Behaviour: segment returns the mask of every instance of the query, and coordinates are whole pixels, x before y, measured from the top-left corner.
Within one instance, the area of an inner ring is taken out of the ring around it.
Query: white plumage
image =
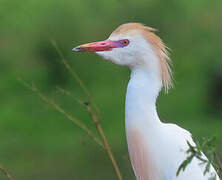
[[[120,26],[114,31],[106,41],[86,44],[73,49],[75,51],[86,51],[95,52],[101,56],[119,65],[123,65],[128,66],[131,70],[131,75],[127,90],[125,106],[125,123],[129,154],[134,171],[137,180],[206,180],[216,173],[212,165],[210,168],[210,173],[203,174],[205,168],[198,159],[194,158],[184,171],[183,171],[176,177],[176,173],[181,163],[185,160],[187,156],[186,152],[189,148],[186,141],[188,141],[193,145],[195,145],[189,132],[174,124],[164,123],[160,121],[156,109],[156,100],[163,85],[167,91],[171,85],[171,71],[169,65],[169,57],[165,46],[159,37],[154,34],[155,29],[136,23],[129,23]],[[216,180],[219,180],[218,175]]]
[[[181,172],[177,178],[176,172],[181,163],[187,158],[186,150],[188,150],[187,140],[194,146],[194,143],[189,132],[174,124],[162,123],[157,114],[155,105],[156,93],[158,93],[158,89],[156,89],[151,85],[156,83],[154,79],[149,77],[149,73],[138,70],[135,73],[133,69],[129,84],[128,84],[126,100],[126,128],[129,151],[135,174],[138,180],[207,180],[212,174],[203,175],[205,166],[200,167],[201,160],[194,159],[187,167],[184,172]],[[210,167],[211,172],[215,173],[213,167]]]

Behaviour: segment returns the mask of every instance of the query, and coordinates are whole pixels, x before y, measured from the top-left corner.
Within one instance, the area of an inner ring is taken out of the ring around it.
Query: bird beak
[[[93,52],[106,51],[110,51],[114,48],[115,48],[119,47],[119,43],[116,41],[108,40],[104,40],[106,41],[101,41],[85,44],[78,46],[72,49],[72,51],[77,52]]]

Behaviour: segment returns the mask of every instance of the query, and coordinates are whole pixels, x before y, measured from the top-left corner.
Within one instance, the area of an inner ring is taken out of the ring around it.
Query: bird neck
[[[160,91],[162,87],[162,82],[160,76],[159,77],[158,67],[151,70],[149,66],[145,66],[141,67],[131,68],[131,75],[130,80],[128,84],[126,98],[125,109],[126,127],[129,125],[140,125],[145,126],[143,125],[148,124],[150,128],[151,127],[161,123],[158,116],[156,109],[156,100]]]

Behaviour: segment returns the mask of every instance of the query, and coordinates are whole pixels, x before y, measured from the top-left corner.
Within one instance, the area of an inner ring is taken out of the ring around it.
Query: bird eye
[[[129,40],[128,39],[124,39],[123,41],[122,39],[122,44],[123,46],[127,46],[129,44]]]

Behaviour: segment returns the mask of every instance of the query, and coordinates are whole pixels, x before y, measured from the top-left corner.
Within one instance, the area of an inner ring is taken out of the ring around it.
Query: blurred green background
[[[49,40],[55,40],[67,59],[86,85],[101,110],[101,123],[122,172],[124,179],[134,179],[128,156],[124,128],[124,98],[130,71],[125,67],[120,67],[103,60],[96,55],[90,53],[82,54],[78,53],[74,54],[70,50],[78,44],[105,39],[120,24],[128,22],[140,22],[159,29],[158,34],[171,49],[171,57],[173,62],[174,80],[175,88],[171,90],[168,95],[161,94],[158,100],[158,109],[160,118],[165,122],[175,123],[192,132],[193,136],[198,139],[217,134],[217,151],[222,155],[222,44],[222,0],[211,1],[205,0],[188,1],[184,0],[179,1],[175,0],[112,0],[108,1],[100,0],[69,0],[63,1],[53,0],[16,0],[12,1],[0,0],[0,142],[0,162],[12,173],[16,180],[62,179],[93,180],[111,180],[116,178],[106,153],[74,124],[55,111],[49,106],[41,102],[39,98],[17,80],[19,77],[28,82],[35,82],[43,93],[54,98],[65,109],[83,122],[95,132],[95,129],[83,107],[82,107],[66,96],[56,93],[56,86],[70,90],[76,98],[85,100],[86,98],[79,86],[60,62],[58,55]],[[0,173],[0,180],[7,179]]]

